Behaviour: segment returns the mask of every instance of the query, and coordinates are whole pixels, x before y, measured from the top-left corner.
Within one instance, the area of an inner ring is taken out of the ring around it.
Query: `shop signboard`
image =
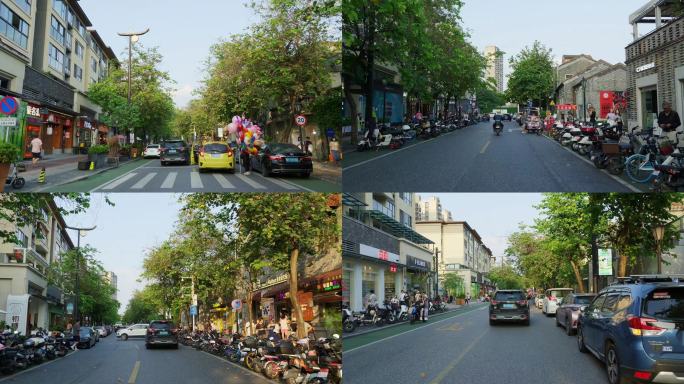
[[[273,321],[274,319],[274,299],[272,298],[262,298],[261,301],[261,313],[263,318],[265,319],[269,319],[269,321]]]
[[[407,267],[426,271],[430,271],[431,269],[431,263],[427,261],[411,256],[407,256]]]
[[[306,292],[300,291],[296,294],[302,311],[304,321],[312,321],[314,316],[313,315],[313,292]]]
[[[17,126],[17,118],[15,117],[0,117],[0,127],[13,127]]]
[[[192,305],[190,308],[190,315],[193,316],[197,316],[198,312],[197,314],[197,307],[196,305]]]
[[[360,254],[370,257],[385,261],[393,262],[398,263],[400,259],[398,254],[396,254],[364,244],[360,244]]]
[[[599,276],[613,276],[612,259],[612,249],[598,249],[598,258]]]
[[[636,74],[650,69],[655,68],[655,62],[652,62],[638,67],[635,69]]]
[[[259,290],[287,282],[289,279],[289,273],[284,273],[269,279],[265,281],[256,283],[255,286],[255,290]]]

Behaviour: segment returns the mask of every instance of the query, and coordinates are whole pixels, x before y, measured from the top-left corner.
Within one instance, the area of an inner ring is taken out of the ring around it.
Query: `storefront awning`
[[[367,206],[367,204],[362,201],[354,196],[350,193],[343,193],[342,198],[343,205],[349,206],[352,207],[358,207]]]
[[[412,229],[402,224],[378,210],[366,210],[365,213],[374,219],[377,220],[388,227],[390,233],[395,236],[401,238],[405,238],[416,244],[434,244],[434,242],[421,235]]]

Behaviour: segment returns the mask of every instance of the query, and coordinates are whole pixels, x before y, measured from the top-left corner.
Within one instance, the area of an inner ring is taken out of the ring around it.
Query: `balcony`
[[[43,278],[46,276],[49,265],[48,261],[36,251],[30,248],[14,248],[13,254],[7,256],[7,263],[12,264],[25,265],[30,267],[40,274]]]
[[[364,244],[393,253],[399,254],[399,242],[397,238],[387,233],[376,228],[371,227],[357,220],[347,217],[343,217],[343,253],[349,253],[358,254],[360,248],[359,244]]]

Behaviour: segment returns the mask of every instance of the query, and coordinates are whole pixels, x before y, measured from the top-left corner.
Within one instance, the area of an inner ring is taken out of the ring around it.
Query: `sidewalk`
[[[340,165],[336,165],[331,162],[321,162],[313,160],[313,171],[312,176],[319,179],[332,183],[339,185],[343,184],[342,183],[342,173]]]

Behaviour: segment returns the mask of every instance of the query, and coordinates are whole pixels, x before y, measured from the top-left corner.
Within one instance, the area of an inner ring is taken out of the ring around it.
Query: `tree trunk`
[[[619,258],[619,269],[618,276],[621,277],[625,277],[626,275],[628,259],[626,255],[622,253],[620,253]]]
[[[374,74],[375,48],[374,44],[375,34],[375,17],[374,10],[370,9],[369,13],[367,33],[366,70],[366,82],[364,87],[365,101],[365,127],[370,127],[369,122],[373,115],[373,96]]]
[[[585,293],[583,280],[578,266],[573,260],[570,260],[571,265],[579,288],[579,293]]]
[[[249,289],[247,293],[247,299],[248,315],[250,326],[251,335],[255,335],[254,321],[253,316],[253,302],[252,304],[253,293],[251,289]]]
[[[301,309],[297,295],[298,289],[298,284],[297,269],[299,252],[299,248],[294,248],[290,254],[290,298],[297,321],[297,338],[304,338],[306,335],[302,309]]]
[[[449,103],[452,96],[450,95],[452,94],[448,94],[445,99],[445,102],[443,108],[443,118],[446,120],[448,117],[448,113]]]
[[[351,91],[349,81],[347,76],[345,76],[345,81],[344,92],[345,98],[349,107],[349,111],[351,119],[351,142],[354,146],[358,141],[358,133],[359,129],[357,116],[358,112],[358,109]]]

